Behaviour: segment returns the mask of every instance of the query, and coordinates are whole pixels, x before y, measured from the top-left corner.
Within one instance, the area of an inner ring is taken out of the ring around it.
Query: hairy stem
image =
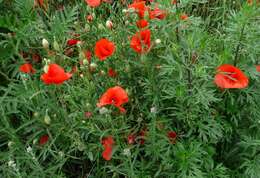
[[[245,24],[244,24],[241,30],[239,40],[236,48],[234,60],[234,66],[236,66],[238,62],[240,49],[241,49],[241,43],[244,33],[245,28]]]

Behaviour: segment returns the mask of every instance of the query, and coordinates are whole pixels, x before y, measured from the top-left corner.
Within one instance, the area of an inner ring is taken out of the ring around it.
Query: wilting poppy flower
[[[127,140],[128,144],[134,144],[135,142],[135,137],[136,139],[135,135],[131,134],[129,136],[128,134]]]
[[[130,43],[130,47],[138,53],[141,53],[146,52],[150,49],[151,43],[151,33],[149,29],[145,30],[143,30],[139,32],[136,33],[132,38]]]
[[[19,67],[20,72],[26,73],[30,73],[34,74],[36,71],[32,66],[31,64],[27,63],[22,65]]]
[[[87,4],[88,5],[91,7],[97,7],[101,4],[101,0],[85,0],[85,1]]]
[[[180,19],[183,20],[187,20],[188,19],[188,15],[184,13],[180,15]]]
[[[171,143],[175,143],[177,136],[176,132],[172,131],[169,131],[167,134],[168,137]]]
[[[166,16],[166,12],[165,11],[158,8],[153,9],[155,10],[150,10],[149,13],[149,18],[151,19],[155,19],[156,18],[161,20],[165,18]]]
[[[136,24],[138,28],[144,28],[148,26],[150,24],[146,21],[147,20],[141,19],[137,21]]]
[[[56,64],[51,64],[48,66],[48,70],[47,73],[45,73],[41,75],[41,81],[42,79],[45,84],[61,84],[65,81],[71,78],[72,74],[70,73],[65,73],[63,68]]]
[[[145,4],[145,1],[141,1],[139,2],[135,2],[129,5],[128,8],[132,8],[135,9],[135,10],[139,16],[139,18],[144,18],[145,11],[148,9]]]
[[[114,69],[110,68],[109,68],[108,72],[108,76],[111,77],[116,77],[117,75],[117,73]]]
[[[121,105],[128,102],[128,96],[125,90],[119,86],[115,86],[115,87],[110,88],[103,94],[99,100],[99,103],[97,103],[97,106],[100,107],[107,105],[113,105],[118,108],[121,112],[125,112],[125,110]]]
[[[257,71],[260,72],[260,65],[257,65],[256,68]]]
[[[95,54],[101,61],[105,60],[105,59],[113,54],[115,50],[115,46],[114,43],[104,38],[96,42],[95,49]]]
[[[67,45],[70,46],[76,45],[76,44],[80,42],[80,40],[75,39],[71,39],[67,41]]]
[[[42,136],[41,136],[39,140],[39,144],[42,145],[46,144],[48,142],[49,136],[48,135],[44,135]]]
[[[217,73],[215,76],[215,82],[218,87],[223,88],[244,88],[248,86],[249,81],[246,75],[239,69],[231,65],[227,64],[224,64],[217,68]]]
[[[112,136],[109,136],[107,137],[102,140],[102,144],[104,148],[104,151],[102,153],[102,157],[106,160],[108,161],[111,160],[113,150],[114,140]]]

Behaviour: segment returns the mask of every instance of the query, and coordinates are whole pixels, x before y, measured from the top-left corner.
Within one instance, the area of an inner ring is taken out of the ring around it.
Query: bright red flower
[[[161,20],[165,18],[166,16],[166,11],[162,10],[158,9],[160,8],[156,8],[153,10],[149,11],[149,18],[151,19],[155,19],[156,18]]]
[[[257,71],[260,72],[260,65],[257,65],[256,68]]]
[[[139,18],[144,18],[145,11],[148,9],[145,4],[145,1],[141,1],[139,2],[135,2],[129,5],[128,8],[132,8],[135,9],[135,10],[139,16]]]
[[[115,87],[110,88],[103,94],[99,100],[99,104],[98,102],[97,105],[98,107],[102,107],[106,105],[113,105],[118,108],[121,112],[126,112],[125,110],[121,105],[128,102],[128,96],[125,90],[119,86],[115,86]]]
[[[76,45],[76,44],[80,42],[80,40],[75,39],[71,39],[67,41],[67,45],[70,46]]]
[[[27,63],[24,64],[19,67],[20,72],[26,73],[30,73],[34,74],[36,71],[32,66],[31,64]]]
[[[109,136],[107,137],[102,140],[102,144],[104,148],[104,151],[102,153],[102,157],[106,160],[108,161],[111,160],[112,156],[114,141],[113,137],[111,136]]]
[[[246,75],[239,69],[231,65],[227,64],[224,64],[217,68],[217,73],[215,76],[215,82],[218,87],[223,88],[244,88],[248,86],[249,81]]]
[[[138,53],[142,53],[146,52],[150,49],[151,43],[151,33],[149,29],[145,30],[143,30],[139,32],[136,33],[132,38],[130,43],[130,47]]]
[[[70,73],[65,73],[63,68],[56,64],[50,64],[48,67],[48,69],[47,73],[42,74],[41,77],[41,81],[42,79],[45,84],[61,84],[65,81],[71,78],[72,76],[72,74]]]
[[[86,0],[84,1],[88,4],[87,5],[94,8],[99,6],[101,4],[101,0]]]
[[[39,144],[42,145],[46,144],[48,142],[49,136],[48,135],[44,135],[42,136],[41,136],[39,140]]]
[[[128,144],[134,144],[135,142],[135,137],[136,139],[135,135],[131,134],[130,135],[129,134],[127,138]]]
[[[98,60],[104,61],[105,59],[113,54],[115,50],[115,46],[114,43],[104,38],[96,42],[95,49],[95,55],[100,59]]]
[[[144,28],[148,26],[150,24],[146,21],[147,20],[141,19],[137,21],[136,24],[138,28]]]
[[[113,68],[109,68],[108,72],[108,76],[113,78],[114,77],[118,76],[117,75],[117,73]]]
[[[184,13],[180,15],[180,19],[185,21],[186,20],[188,19],[188,15]]]

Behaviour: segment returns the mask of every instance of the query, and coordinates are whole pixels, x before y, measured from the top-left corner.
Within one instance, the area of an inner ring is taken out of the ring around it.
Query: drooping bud
[[[45,124],[50,125],[51,121],[50,117],[46,114],[44,118],[44,120]]]
[[[112,21],[108,20],[106,22],[106,26],[108,29],[112,29],[113,25]]]
[[[48,49],[49,49],[49,43],[46,39],[42,39],[42,44],[43,48]]]

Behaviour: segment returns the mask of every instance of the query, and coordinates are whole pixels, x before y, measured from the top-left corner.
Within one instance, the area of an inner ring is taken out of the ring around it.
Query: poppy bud
[[[106,22],[106,26],[108,29],[112,29],[113,25],[112,21],[108,20]]]
[[[56,40],[54,40],[53,47],[56,51],[59,51],[60,49],[59,45]]]
[[[151,113],[156,113],[157,112],[157,108],[156,107],[152,107],[150,110]]]
[[[160,44],[161,43],[161,39],[156,39],[155,42],[156,44]]]
[[[86,18],[88,22],[92,22],[93,20],[93,16],[92,15],[88,15]]]
[[[46,74],[48,71],[49,66],[50,65],[46,64],[43,69]]]
[[[101,70],[100,73],[100,75],[104,76],[106,74],[104,70]]]
[[[83,60],[83,65],[88,65],[88,60],[84,59]]]
[[[40,113],[37,112],[33,113],[34,118],[35,117],[38,117],[40,115],[38,114]]]
[[[82,78],[85,76],[81,73],[80,76]]]
[[[43,48],[48,49],[49,49],[49,43],[46,39],[42,39],[42,44]]]
[[[9,141],[8,143],[8,147],[11,148],[14,143],[15,142]]]
[[[37,139],[34,139],[33,142],[34,146],[38,141]]]
[[[45,115],[44,120],[45,124],[50,125],[51,121],[50,117],[47,115]]]
[[[101,29],[105,29],[104,28],[103,24],[98,24],[98,29],[103,30]]]
[[[95,71],[97,67],[97,64],[95,63],[91,63],[90,65],[90,69],[91,71]]]

